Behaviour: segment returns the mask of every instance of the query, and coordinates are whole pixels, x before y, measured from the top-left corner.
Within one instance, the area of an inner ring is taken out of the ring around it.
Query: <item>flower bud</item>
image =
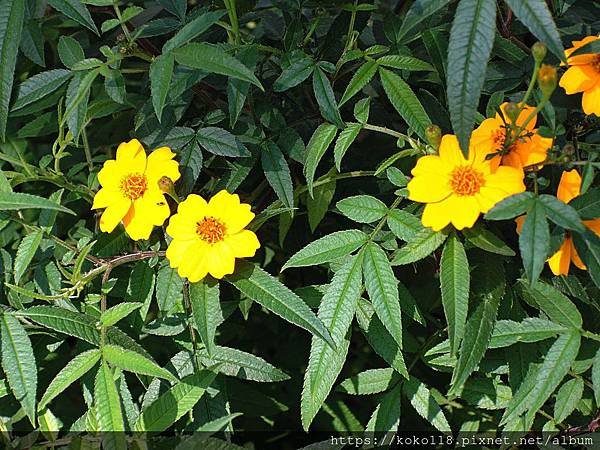
[[[442,130],[438,125],[432,124],[426,128],[425,133],[426,138],[428,142],[431,146],[437,150],[440,146],[442,135]]]
[[[516,123],[518,118],[521,111],[521,108],[517,103],[513,102],[509,102],[505,107],[504,111],[509,119],[511,124],[515,124]]]
[[[169,177],[165,176],[162,176],[158,181],[158,186],[161,191],[168,195],[172,198],[177,202],[179,202],[178,196],[177,196],[173,182]]]
[[[547,49],[546,45],[541,42],[538,41],[533,45],[531,49],[534,59],[537,63],[541,63],[545,58],[547,53]]]
[[[556,88],[557,84],[557,70],[555,66],[543,64],[539,70],[537,78],[540,89],[545,96],[549,97]]]
[[[576,150],[574,146],[571,144],[569,143],[563,146],[562,153],[564,155],[571,155],[575,154]]]

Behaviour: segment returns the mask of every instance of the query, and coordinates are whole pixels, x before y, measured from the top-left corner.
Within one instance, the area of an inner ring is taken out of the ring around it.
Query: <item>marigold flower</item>
[[[154,226],[161,226],[171,213],[164,194],[159,185],[159,180],[164,176],[174,182],[180,178],[180,174],[177,161],[172,160],[175,155],[167,146],[155,150],[147,156],[142,145],[136,138],[128,142],[120,144],[116,153],[116,159],[106,161],[98,174],[98,179],[102,188],[95,194],[92,209],[105,208],[100,220],[100,229],[104,232],[111,232],[122,221],[129,236],[134,240],[148,239]]]
[[[501,164],[519,168],[541,163],[546,160],[548,150],[552,147],[553,139],[541,137],[535,128],[537,120],[537,114],[525,126],[519,135],[508,148],[504,148],[509,131],[510,118],[507,109],[509,103],[503,103],[500,108],[502,115],[498,114],[493,118],[485,119],[472,134],[472,141],[477,150],[488,155],[496,155],[491,159],[493,170]],[[521,128],[535,108],[530,106],[525,106],[518,116],[514,125]]]
[[[462,155],[457,138],[453,135],[445,135],[442,139],[438,155],[429,155],[421,157],[412,171],[413,179],[408,183],[409,199],[427,204],[422,217],[422,224],[437,231],[451,223],[458,229],[469,228],[473,226],[480,214],[488,211],[497,203],[508,196],[525,191],[523,170],[501,165],[494,172],[490,160],[486,159],[487,151],[483,151],[478,147],[471,145],[468,160]]]
[[[235,259],[254,256],[260,244],[254,232],[244,229],[254,217],[249,205],[240,203],[238,195],[222,190],[207,202],[200,196],[191,193],[178,207],[177,213],[172,216],[166,231],[173,239],[169,245],[166,254],[172,268],[177,268],[180,277],[187,277],[190,282],[198,282],[208,274],[218,279],[234,272]]]
[[[559,84],[565,91],[568,95],[579,93],[583,93],[582,100],[582,108],[587,115],[595,114],[600,117],[600,54],[596,53],[578,55],[571,57],[570,55],[578,49],[591,42],[600,39],[598,36],[589,36],[580,41],[572,41],[573,47],[565,51],[568,65],[570,66],[561,78]]]
[[[575,247],[573,240],[568,231],[559,250],[550,257],[547,261],[552,273],[557,276],[562,275],[568,275],[571,263],[582,270],[586,270],[586,266],[580,258]],[[570,171],[563,171],[557,191],[557,198],[566,203],[579,196],[581,187],[582,179],[577,171],[574,169]],[[598,219],[583,221],[583,223],[595,233],[600,236],[600,218]],[[517,225],[517,232],[520,233],[526,216],[521,216],[516,219]]]

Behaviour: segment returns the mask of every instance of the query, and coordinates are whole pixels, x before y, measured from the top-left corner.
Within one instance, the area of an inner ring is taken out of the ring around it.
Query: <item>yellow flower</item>
[[[166,231],[173,239],[169,245],[166,254],[172,268],[177,268],[180,277],[187,277],[190,282],[197,282],[204,278],[208,273],[218,279],[234,272],[235,258],[253,257],[260,245],[256,236],[252,231],[244,229],[254,217],[249,205],[240,203],[238,195],[222,190],[207,202],[200,196],[192,194],[179,204],[177,213],[171,217]]]
[[[180,176],[177,162],[172,159],[176,155],[167,147],[162,147],[154,151],[147,157],[143,146],[136,138],[128,142],[120,144],[117,150],[116,159],[106,161],[98,176],[99,183],[102,187],[97,193],[94,198],[92,209],[105,208],[100,220],[100,229],[104,232],[111,232],[122,221],[129,236],[134,240],[148,239],[154,226],[161,226],[170,215],[170,211],[163,192],[159,186],[159,180],[164,176],[175,182]]]
[[[508,103],[501,104],[502,117],[498,112],[494,118],[485,119],[472,134],[472,142],[478,150],[487,154],[498,155],[491,159],[493,170],[501,164],[519,168],[544,162],[553,143],[553,139],[541,137],[535,128],[537,120],[537,115],[532,118],[520,134],[507,149],[504,148],[507,132],[507,125],[510,121],[506,110]],[[526,105],[517,117],[515,125],[520,128],[535,108]]]
[[[584,112],[589,115],[594,114],[600,117],[600,54],[596,53],[592,54],[586,54],[570,57],[571,54],[583,46],[593,41],[600,39],[598,36],[589,36],[580,41],[572,41],[573,47],[565,51],[569,68],[563,75],[559,83],[569,95],[583,92],[582,105]]]
[[[482,151],[471,144],[468,161],[462,155],[457,138],[453,135],[445,135],[442,139],[438,155],[421,156],[412,172],[413,177],[408,184],[409,199],[426,204],[422,218],[423,225],[430,227],[436,232],[451,223],[458,229],[469,228],[473,226],[480,214],[488,211],[497,203],[508,196],[525,191],[523,170],[501,165],[493,172],[491,162],[485,158],[488,151]]]
[[[568,275],[571,263],[582,270],[586,270],[586,266],[580,258],[574,245],[572,237],[567,233],[564,240],[558,251],[547,260],[549,266],[554,275]],[[566,203],[568,203],[580,194],[582,179],[577,171],[574,169],[570,171],[563,171],[557,192],[557,198]],[[583,223],[595,233],[600,236],[600,219],[583,221]],[[517,230],[520,234],[526,216],[522,216],[516,219],[517,223]]]

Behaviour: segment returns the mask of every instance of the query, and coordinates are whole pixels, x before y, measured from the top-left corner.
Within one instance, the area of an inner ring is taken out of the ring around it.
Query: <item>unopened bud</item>
[[[538,41],[533,45],[531,49],[534,59],[537,63],[541,63],[545,58],[547,54],[547,49],[546,45],[541,42]]]
[[[426,128],[425,132],[425,136],[428,142],[433,148],[437,150],[440,145],[442,137],[442,130],[438,125],[432,124]]]
[[[576,150],[574,146],[570,143],[565,145],[564,146],[562,149],[562,154],[565,155],[571,155],[575,154]]]
[[[162,176],[158,181],[158,186],[161,191],[168,195],[172,198],[177,202],[179,202],[178,196],[177,196],[173,182],[169,177],[165,176]]]
[[[543,94],[548,97],[553,93],[556,88],[557,84],[557,71],[556,67],[549,65],[543,64],[538,72],[538,84]]]
[[[521,111],[521,107],[516,103],[514,102],[510,102],[505,106],[504,111],[506,115],[510,121],[511,125],[516,123],[518,118]]]

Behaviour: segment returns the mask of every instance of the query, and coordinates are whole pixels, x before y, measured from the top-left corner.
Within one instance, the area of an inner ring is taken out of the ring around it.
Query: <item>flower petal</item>
[[[568,203],[574,198],[580,195],[580,191],[582,180],[579,174],[575,168],[570,171],[563,171],[559,184],[557,191],[557,198],[561,200],[566,203]]]
[[[111,233],[114,229],[128,213],[128,211],[132,208],[132,204],[131,200],[121,197],[116,197],[104,211],[100,219],[100,227],[101,231]]]
[[[108,160],[104,162],[103,167],[98,174],[98,180],[101,186],[107,188],[114,190],[120,190],[120,187],[123,177],[128,173],[126,169],[123,164],[119,164],[114,160]]]
[[[453,195],[440,202],[427,204],[423,213],[422,220],[423,225],[431,228],[435,231],[439,231],[446,227],[450,222],[459,230],[472,227],[478,218],[480,213],[480,209],[476,199],[472,196],[457,196]]]
[[[565,91],[569,95],[585,91],[593,87],[598,80],[599,76],[590,66],[584,65],[579,66],[572,66],[564,73],[559,82],[559,84]]]
[[[117,198],[119,199],[124,198],[122,194],[118,191],[113,189],[105,188],[101,188],[95,195],[93,200],[93,204],[91,209],[105,208],[111,205]]]
[[[452,168],[467,164],[473,160],[473,156],[471,150],[469,153],[469,160],[467,161],[462,154],[457,136],[448,134],[443,136],[439,148],[439,156],[445,164]]]
[[[126,231],[133,240],[148,239],[154,226],[161,226],[170,214],[170,210],[163,193],[156,189],[148,189],[142,197],[134,201],[132,207],[127,215],[124,219],[124,223]]]
[[[117,149],[116,156],[116,161],[118,165],[127,169],[127,173],[144,173],[146,165],[146,153],[141,143],[137,139],[133,139],[128,142],[121,143]]]
[[[591,89],[584,91],[582,99],[582,105],[584,112],[588,115],[594,114],[600,118],[600,76],[595,85]]]
[[[212,197],[208,204],[208,210],[210,215],[218,219],[225,224],[228,235],[234,234],[240,231],[248,225],[255,216],[251,211],[250,205],[241,203],[238,194],[229,194],[226,190],[222,190]]]
[[[147,159],[145,174],[147,177],[150,186],[155,186],[162,177],[165,176],[169,178],[174,182],[180,178],[179,165],[177,161],[173,160],[175,154],[167,147],[162,147],[151,152]]]
[[[260,248],[260,244],[255,233],[249,230],[243,230],[236,234],[227,236],[222,243],[230,248],[232,254],[237,258],[253,257],[258,249]]]
[[[216,279],[222,279],[225,275],[232,274],[235,269],[235,256],[233,253],[231,248],[227,245],[225,241],[221,241],[221,242],[211,245],[205,255],[204,262],[209,273]]]
[[[452,192],[449,180],[449,175],[441,175],[434,173],[418,175],[411,179],[407,186],[409,193],[409,199],[415,201],[425,203],[433,203],[441,201],[450,196]]]
[[[571,256],[571,250],[572,244],[568,241],[571,239],[567,237],[561,246],[558,251],[547,260],[549,266],[553,274],[557,276],[562,275],[568,275],[570,266]]]

